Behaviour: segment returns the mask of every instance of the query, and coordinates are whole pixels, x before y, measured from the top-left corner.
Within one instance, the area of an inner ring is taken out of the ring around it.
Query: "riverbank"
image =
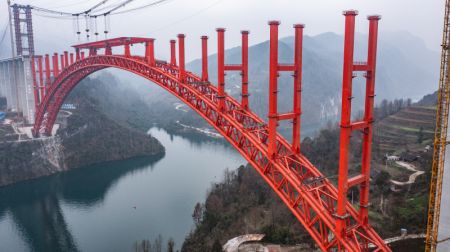
[[[85,166],[103,162],[128,159],[133,157],[148,156],[164,156],[165,150],[159,141],[146,133],[117,123],[106,116],[96,108],[95,102],[87,98],[75,96],[68,100],[78,100],[80,105],[74,110],[70,111],[70,117],[64,112],[58,119],[59,128],[54,136],[37,139],[30,139],[24,134],[16,133],[19,137],[11,137],[13,131],[0,138],[0,186],[4,186],[27,180],[41,177]],[[3,125],[6,130],[8,125]]]
[[[169,238],[173,238],[175,242],[175,251],[180,249],[186,235],[193,226],[192,211],[196,203],[204,200],[205,193],[212,183],[220,181],[226,168],[232,169],[246,162],[242,157],[230,147],[216,141],[195,140],[196,134],[190,137],[171,135],[167,131],[154,127],[148,133],[163,144],[166,151],[163,157],[145,157],[95,164],[0,188],[0,251],[134,251],[134,244],[143,240],[153,241],[161,234],[163,241],[163,250]]]

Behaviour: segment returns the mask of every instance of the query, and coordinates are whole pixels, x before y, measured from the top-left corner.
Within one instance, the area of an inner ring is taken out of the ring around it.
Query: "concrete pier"
[[[7,109],[13,111],[21,112],[26,122],[30,124],[34,123],[35,110],[34,91],[33,82],[31,73],[30,58],[27,56],[21,56],[19,57],[0,60],[0,96],[6,97],[7,101]]]

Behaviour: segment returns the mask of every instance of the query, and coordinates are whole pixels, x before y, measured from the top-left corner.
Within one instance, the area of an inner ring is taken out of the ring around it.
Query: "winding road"
[[[392,184],[401,186],[415,183],[417,177],[425,173],[424,171],[417,170],[415,166],[409,163],[401,161],[396,161],[396,164],[403,167],[408,170],[414,172],[414,173],[410,175],[408,181],[404,182],[399,181],[395,180],[390,180]]]

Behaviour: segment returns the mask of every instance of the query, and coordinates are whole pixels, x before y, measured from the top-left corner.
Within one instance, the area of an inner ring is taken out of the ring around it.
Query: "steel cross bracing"
[[[160,86],[181,100],[201,116],[221,134],[257,171],[276,193],[310,234],[319,248],[325,251],[369,251],[369,243],[375,247],[374,251],[391,251],[368,223],[361,220],[359,213],[349,202],[345,202],[345,211],[348,215],[345,221],[344,230],[338,233],[337,224],[340,218],[336,216],[338,201],[338,191],[323,174],[277,132],[271,132],[267,124],[248,108],[244,108],[238,101],[209,82],[205,73],[200,77],[184,69],[184,35],[178,35],[179,65],[175,63],[175,53],[172,49],[171,63],[154,59],[153,39],[146,41],[146,57],[130,55],[130,43],[115,46],[124,46],[124,54],[112,56],[110,48],[98,46],[94,49],[89,49],[89,57],[84,57],[77,46],[75,62],[68,62],[67,57],[61,57],[64,68],[58,68],[58,56],[54,56],[53,61],[57,75],[51,78],[43,97],[39,96],[35,124],[33,130],[34,135],[50,135],[59,110],[64,100],[71,91],[82,79],[96,71],[110,67],[122,69],[143,77]],[[269,154],[270,135],[275,135],[274,153]],[[295,70],[295,76],[301,76],[300,70],[295,65],[287,69],[279,67],[283,70]],[[105,49],[104,55],[97,52],[101,49]],[[206,40],[203,36],[204,49],[206,50]],[[243,36],[244,42],[248,33],[244,32]],[[207,66],[202,65],[203,71],[207,71]],[[296,53],[296,57],[301,57],[301,53]],[[248,59],[243,58],[244,66]],[[297,25],[295,29],[304,28]],[[249,81],[244,77],[243,82]],[[242,42],[247,47],[248,43]]]

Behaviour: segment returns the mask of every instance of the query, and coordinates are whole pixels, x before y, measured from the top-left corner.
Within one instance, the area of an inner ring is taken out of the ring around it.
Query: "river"
[[[158,139],[166,149],[164,157],[140,158],[98,164],[6,187],[0,189],[0,251],[133,251],[134,242],[145,239],[154,240],[161,233],[165,243],[172,236],[179,250],[185,237],[193,227],[192,214],[195,204],[204,201],[211,183],[220,181],[225,168],[234,169],[247,162],[227,144],[171,135],[161,129],[153,128],[148,132]]]

